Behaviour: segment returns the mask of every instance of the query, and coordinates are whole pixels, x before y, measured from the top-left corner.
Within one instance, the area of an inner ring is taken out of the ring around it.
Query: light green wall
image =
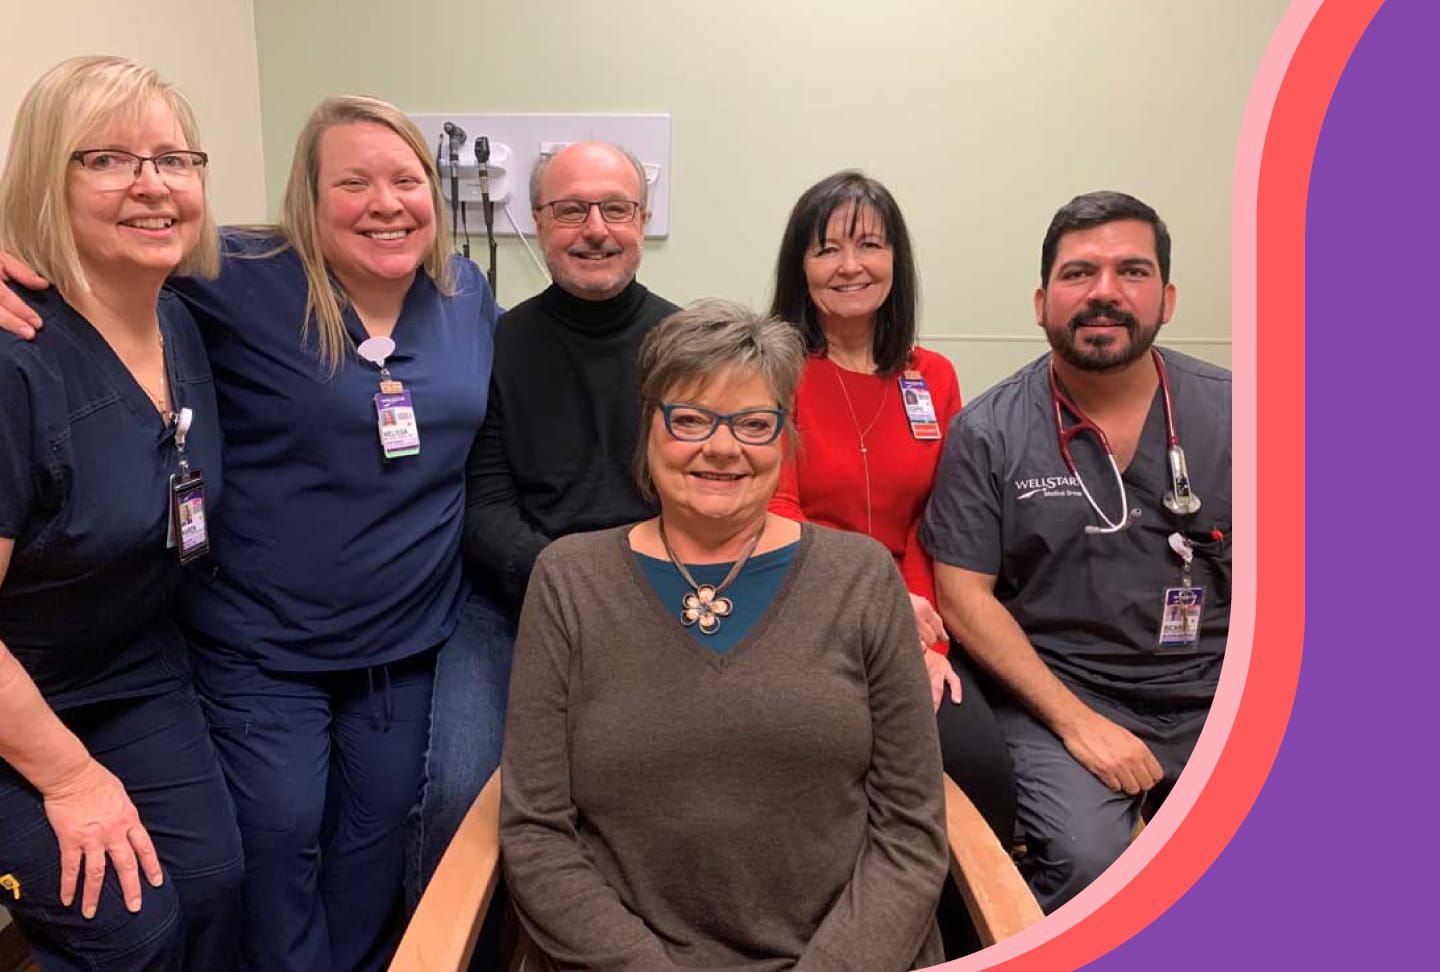
[[[990,0],[734,0],[704,4],[687,0],[411,0],[254,0],[268,190],[272,209],[279,203],[294,138],[307,112],[325,94],[360,91],[386,98],[413,112],[669,112],[673,116],[671,236],[648,244],[640,278],[654,290],[681,302],[712,294],[760,304],[768,299],[774,254],[788,209],[803,188],[837,168],[858,165],[890,186],[909,220],[922,275],[924,341],[954,359],[967,395],[977,393],[1044,349],[1031,309],[1041,237],[1053,211],[1074,194],[1098,188],[1124,188],[1156,206],[1173,229],[1179,309],[1163,338],[1167,343],[1229,365],[1230,171],[1249,86],[1286,0]],[[500,300],[513,305],[544,285],[514,239],[501,241]]]

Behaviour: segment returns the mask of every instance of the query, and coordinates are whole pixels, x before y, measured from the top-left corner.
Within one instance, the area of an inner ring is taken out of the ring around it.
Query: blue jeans
[[[514,623],[494,601],[473,592],[463,607],[453,636],[440,650],[436,661],[428,746],[420,798],[408,820],[405,886],[407,903],[412,911],[472,802],[499,765],[516,628]]]

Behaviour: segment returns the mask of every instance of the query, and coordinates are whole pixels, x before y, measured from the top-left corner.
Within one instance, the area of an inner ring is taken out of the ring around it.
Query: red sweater
[[[933,563],[918,542],[918,525],[929,497],[944,440],[917,440],[912,436],[902,400],[898,375],[885,378],[842,370],[821,354],[811,355],[800,382],[791,421],[799,433],[800,447],[796,460],[785,464],[771,510],[780,515],[854,532],[868,533],[887,547],[896,561],[909,591],[935,602]],[[916,347],[909,366],[925,377],[943,435],[962,405],[954,368],[944,356]],[[874,425],[865,435],[867,454],[862,460],[859,435],[874,419]],[[865,460],[869,463],[869,524],[867,528]],[[946,652],[948,645],[937,641],[935,650]]]

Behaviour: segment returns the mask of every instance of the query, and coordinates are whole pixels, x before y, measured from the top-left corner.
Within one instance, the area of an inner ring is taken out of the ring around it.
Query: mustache
[[[1092,301],[1085,309],[1072,317],[1068,326],[1072,333],[1080,327],[1092,324],[1101,318],[1122,326],[1132,331],[1138,327],[1138,320],[1134,315],[1122,310],[1113,303]]]
[[[570,247],[567,252],[573,255],[617,255],[623,252],[623,248],[612,242],[602,242],[595,244],[584,243]]]

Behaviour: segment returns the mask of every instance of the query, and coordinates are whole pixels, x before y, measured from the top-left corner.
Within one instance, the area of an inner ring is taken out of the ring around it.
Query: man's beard
[[[1113,304],[1092,301],[1087,308],[1074,316],[1062,331],[1051,327],[1048,319],[1044,329],[1052,349],[1064,361],[1079,370],[1091,372],[1105,372],[1123,368],[1145,355],[1154,343],[1162,322],[1158,319],[1153,325],[1148,327],[1141,325],[1136,317]],[[1113,338],[1098,345],[1092,343],[1083,347],[1078,342],[1078,329],[1103,318],[1118,331],[1122,328],[1129,339],[1122,346]]]

